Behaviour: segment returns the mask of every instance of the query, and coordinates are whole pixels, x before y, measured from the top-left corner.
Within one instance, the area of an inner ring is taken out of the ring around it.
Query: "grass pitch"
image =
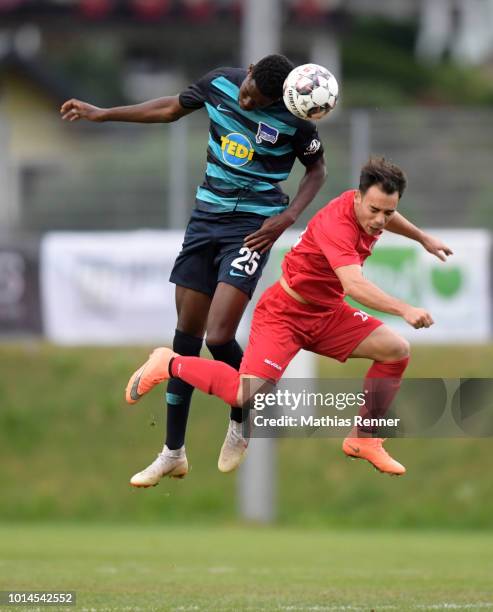
[[[294,611],[467,610],[493,609],[493,533],[410,531],[344,531],[232,526],[228,527],[168,526],[40,525],[18,524],[0,527],[0,590],[76,590],[78,611],[149,610],[234,612],[244,610]]]
[[[129,375],[148,355],[147,348],[65,348],[36,343],[0,346],[0,521],[127,523],[190,524],[223,524],[237,517],[235,474],[224,475],[217,471],[217,458],[226,430],[229,410],[223,402],[197,391],[193,400],[187,436],[187,452],[192,472],[183,482],[167,479],[152,491],[137,492],[127,486],[130,476],[150,463],[162,445],[165,426],[164,387],[154,389],[141,403],[131,407],[124,403],[123,394]],[[364,462],[346,460],[341,451],[341,438],[278,439],[278,516],[281,524],[305,528],[436,528],[493,530],[493,480],[491,476],[491,439],[389,440],[387,449],[409,469],[405,477],[396,480],[375,472]],[[415,347],[409,376],[493,376],[493,345],[471,347]],[[326,358],[320,361],[321,377],[361,376],[369,366],[367,360],[352,360],[344,366]]]

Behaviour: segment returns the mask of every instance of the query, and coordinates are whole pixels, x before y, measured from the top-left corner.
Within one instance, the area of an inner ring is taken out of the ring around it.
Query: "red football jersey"
[[[371,236],[362,229],[357,220],[354,210],[354,200],[355,190],[349,190],[332,200],[311,219],[299,240],[285,256],[282,266],[283,274],[289,286],[309,302],[333,308],[338,305],[344,297],[343,287],[334,271],[338,267],[355,264],[362,265],[371,252],[372,248],[381,234]]]

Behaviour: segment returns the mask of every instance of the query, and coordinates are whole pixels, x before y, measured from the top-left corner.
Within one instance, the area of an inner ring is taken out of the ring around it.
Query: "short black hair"
[[[377,185],[387,194],[399,193],[399,198],[401,198],[407,185],[407,179],[405,174],[400,167],[388,161],[383,157],[371,157],[367,163],[363,167],[361,171],[359,189],[363,194],[367,192],[370,187]]]
[[[283,85],[286,78],[294,67],[294,65],[288,58],[283,55],[277,54],[271,54],[261,59],[253,66],[252,77],[255,81],[257,87],[261,94],[273,100],[281,99],[283,93]]]

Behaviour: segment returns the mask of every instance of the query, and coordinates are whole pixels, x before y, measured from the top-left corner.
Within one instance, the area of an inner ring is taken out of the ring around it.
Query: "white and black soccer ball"
[[[302,119],[317,120],[328,114],[336,105],[339,92],[338,82],[329,70],[319,65],[311,63],[298,66],[289,73],[283,85],[283,100],[288,110],[294,115]]]

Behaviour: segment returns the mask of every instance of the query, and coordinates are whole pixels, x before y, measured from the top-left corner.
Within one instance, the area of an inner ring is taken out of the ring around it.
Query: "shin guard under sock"
[[[191,399],[193,391],[193,387],[179,379],[171,379],[168,383],[166,395],[167,411],[167,430],[165,443],[170,450],[175,450],[181,448],[184,444],[186,429]],[[173,344],[173,350],[181,354],[194,356],[198,356],[201,350],[203,339],[189,335],[176,329]]]
[[[211,354],[215,360],[224,362],[239,371],[243,355],[243,352],[236,339],[234,339],[222,345],[214,345],[206,343],[207,346]],[[243,409],[231,405],[230,418],[235,421],[241,423],[243,419]]]
[[[170,364],[170,374],[193,386],[208,394],[214,395],[222,399],[227,403],[231,405],[237,405],[237,395],[240,382],[240,376],[237,370],[222,362],[196,357],[188,357],[179,355],[172,360]]]
[[[393,362],[374,362],[368,371],[364,382],[365,398],[365,405],[361,410],[359,414],[364,418],[381,418],[385,415],[396,395],[400,387],[403,374],[409,362],[409,356],[400,360]],[[362,432],[374,434],[377,433],[378,427],[361,425],[357,429]]]

